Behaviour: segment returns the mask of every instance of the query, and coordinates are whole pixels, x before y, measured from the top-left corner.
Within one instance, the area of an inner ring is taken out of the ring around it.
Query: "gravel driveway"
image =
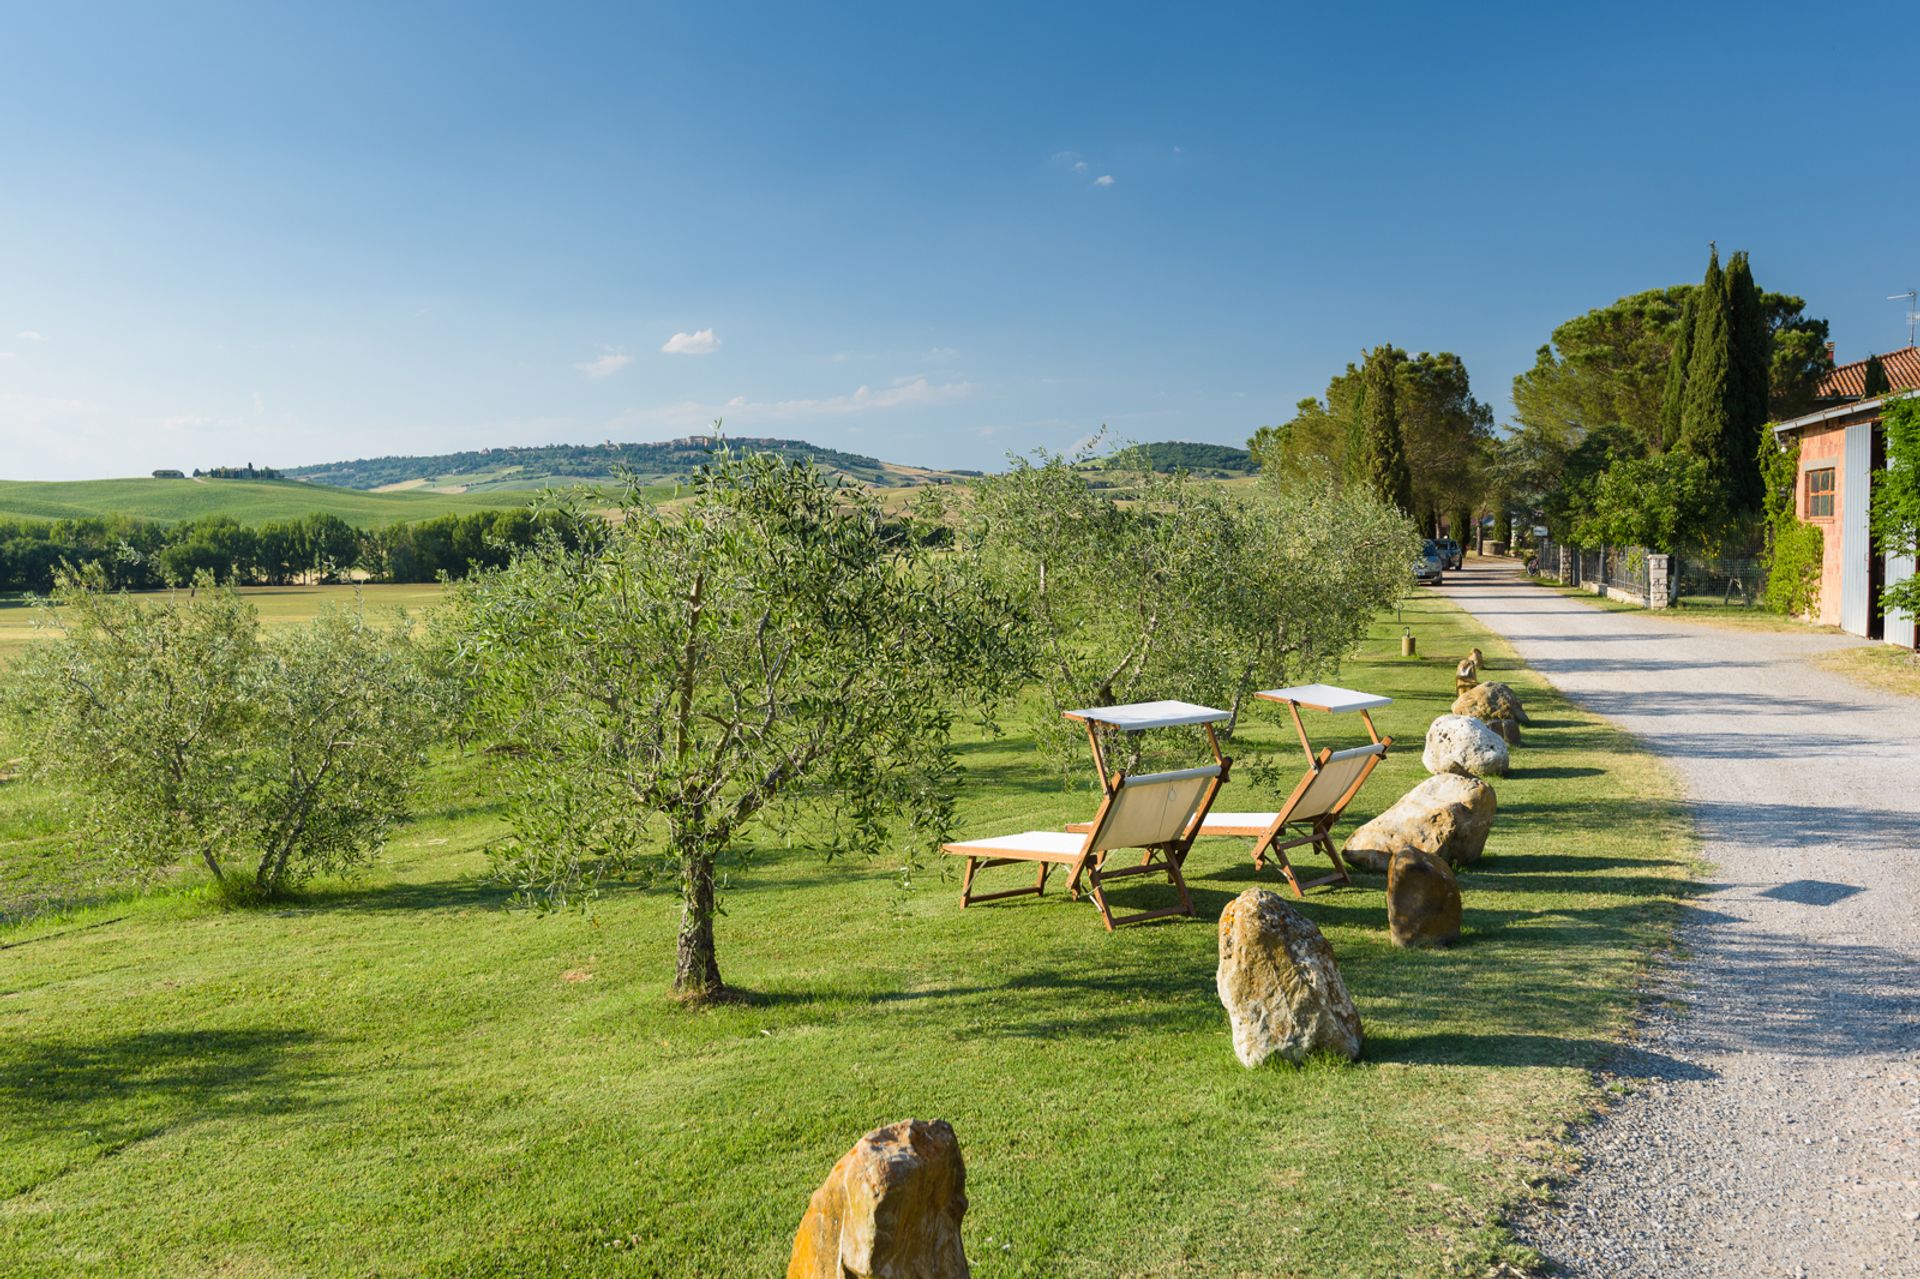
[[[1920,701],[1869,691],[1806,663],[1808,655],[1860,642],[1819,633],[1748,632],[1665,620],[1653,613],[1605,611],[1526,582],[1514,569],[1486,560],[1448,578],[1444,593],[1506,637],[1533,667],[1575,700],[1635,734],[1672,764],[1684,780],[1712,868],[1710,884],[1687,910],[1680,937],[1686,958],[1659,979],[1661,995],[1635,1044],[1610,1069],[1631,1091],[1579,1138],[1585,1165],[1555,1208],[1519,1225],[1521,1234],[1562,1272],[1585,1276],[1920,1276]]]

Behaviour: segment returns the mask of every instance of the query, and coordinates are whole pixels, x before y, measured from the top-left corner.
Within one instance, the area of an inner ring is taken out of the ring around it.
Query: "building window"
[[[1832,518],[1834,512],[1835,468],[1810,469],[1806,473],[1806,495],[1805,514],[1807,518]]]

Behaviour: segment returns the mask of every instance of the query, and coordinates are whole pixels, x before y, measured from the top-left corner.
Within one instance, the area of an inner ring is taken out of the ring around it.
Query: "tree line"
[[[464,577],[476,567],[502,566],[516,550],[531,546],[541,528],[568,523],[559,513],[521,507],[447,515],[375,529],[356,529],[337,516],[323,513],[247,526],[226,515],[169,523],[123,518],[88,518],[51,520],[0,519],[0,591],[50,593],[63,565],[97,569],[110,590],[148,590],[191,581],[203,574],[216,585],[285,585],[359,578],[383,582],[417,583]]]
[[[1514,520],[1545,524],[1558,540],[1581,545],[1637,545],[1660,551],[1762,556],[1771,566],[1769,601],[1785,611],[1801,611],[1817,584],[1822,534],[1794,517],[1791,494],[1798,459],[1778,447],[1766,425],[1814,408],[1819,381],[1833,368],[1826,320],[1807,315],[1804,299],[1760,288],[1747,253],[1736,252],[1723,264],[1715,247],[1699,284],[1666,286],[1629,295],[1560,324],[1513,384],[1514,422],[1496,432],[1490,409],[1474,397],[1464,364],[1452,353],[1412,355],[1390,344],[1372,348],[1331,380],[1324,395],[1301,400],[1288,421],[1259,428],[1248,445],[1263,469],[1338,489],[1361,484],[1414,518],[1424,534],[1463,537],[1481,512],[1496,517],[1496,540],[1512,543]],[[1886,377],[1875,361],[1868,368],[1870,394],[1885,389]]]
[[[1808,316],[1804,299],[1759,288],[1747,253],[1735,252],[1723,266],[1715,248],[1700,284],[1671,286],[1632,294],[1558,326],[1532,366],[1513,381],[1516,427],[1501,446],[1500,486],[1515,505],[1542,518],[1560,540],[1585,544],[1639,545],[1662,551],[1704,549],[1737,554],[1779,546],[1778,535],[1803,541],[1787,508],[1793,467],[1783,464],[1766,425],[1812,409],[1819,379],[1832,368],[1826,320]]]
[[[1490,490],[1495,450],[1492,408],[1474,397],[1464,361],[1451,352],[1413,355],[1388,343],[1371,349],[1331,380],[1324,396],[1301,399],[1291,420],[1260,427],[1248,447],[1263,470],[1337,491],[1361,485],[1411,517],[1424,535],[1437,538],[1444,529],[1463,542]]]

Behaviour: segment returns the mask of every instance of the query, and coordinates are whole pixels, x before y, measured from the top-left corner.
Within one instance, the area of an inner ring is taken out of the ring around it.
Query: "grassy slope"
[[[376,527],[448,514],[523,504],[530,495],[522,492],[453,495],[419,492],[371,493],[291,481],[112,479],[104,480],[45,482],[0,480],[0,517],[43,519],[122,516],[163,522],[225,514],[247,524],[329,512],[358,527]]]
[[[1484,862],[1464,874],[1467,940],[1447,953],[1402,953],[1387,943],[1378,878],[1310,897],[1303,907],[1328,933],[1367,1025],[1361,1065],[1244,1071],[1234,1059],[1213,986],[1215,915],[1254,876],[1241,841],[1203,843],[1190,863],[1201,919],[1104,934],[1091,907],[1055,896],[958,911],[951,877],[769,849],[736,874],[720,930],[725,975],[761,995],[758,1004],[689,1014],[666,1003],[674,904],[663,890],[617,890],[586,915],[510,916],[477,877],[498,823],[493,786],[471,760],[443,767],[427,814],[400,835],[377,876],[278,912],[219,914],[188,894],[115,904],[0,934],[0,1266],[5,1274],[564,1274],[745,1276],[779,1273],[809,1192],[861,1131],[908,1115],[951,1119],[969,1160],[968,1246],[979,1276],[1472,1274],[1501,1243],[1497,1207],[1525,1194],[1558,1129],[1593,1099],[1588,1072],[1629,1020],[1635,976],[1664,937],[1690,870],[1687,829],[1665,772],[1627,740],[1513,668],[1511,651],[1444,602],[1425,597],[1406,610],[1427,658],[1398,659],[1399,624],[1384,621],[1341,681],[1398,696],[1381,725],[1405,741],[1355,807],[1371,813],[1420,778],[1417,738],[1450,698],[1451,656],[1478,642],[1495,673],[1521,687],[1535,716]],[[1091,810],[1085,793],[1066,793],[1018,735],[969,746],[968,834],[1054,824]],[[1262,713],[1233,749],[1288,749],[1274,716]],[[1327,743],[1351,741],[1356,723],[1315,717]],[[1160,901],[1164,888],[1124,890],[1130,905]],[[1225,797],[1238,808],[1258,798],[1243,779]]]

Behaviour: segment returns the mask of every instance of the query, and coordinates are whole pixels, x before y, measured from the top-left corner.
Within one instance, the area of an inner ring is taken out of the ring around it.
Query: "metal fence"
[[[1760,607],[1764,596],[1766,575],[1764,562],[1753,556],[1714,558],[1677,554],[1674,558],[1675,602],[1681,606]]]
[[[1617,593],[1624,594],[1645,605],[1651,605],[1648,553],[1643,547],[1608,547],[1603,550],[1600,580],[1611,595]]]
[[[1669,557],[1666,579],[1667,600],[1657,603],[1652,597],[1656,576],[1651,570],[1648,550],[1638,547],[1580,548],[1543,538],[1537,542],[1537,554],[1529,560],[1529,571],[1535,575],[1649,606],[1748,608],[1762,607],[1766,578],[1764,561],[1754,555],[1714,557],[1682,553]]]

